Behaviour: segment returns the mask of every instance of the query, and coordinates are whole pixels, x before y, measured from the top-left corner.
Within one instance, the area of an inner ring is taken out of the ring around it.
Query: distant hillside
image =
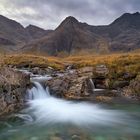
[[[0,45],[3,46],[15,46],[17,44],[21,45],[22,44],[24,43],[22,42],[28,42],[28,39],[30,39],[30,37],[28,33],[27,33],[22,25],[13,20],[11,20],[1,15],[0,16]]]
[[[54,30],[45,30],[40,28],[33,25],[29,25],[29,26],[25,28],[18,23],[12,20],[6,18],[0,15],[0,46],[13,46],[20,46],[23,48],[18,51],[33,53],[45,53],[51,55],[68,54],[78,53],[81,51],[86,51],[90,53],[99,53],[120,52],[124,52],[133,51],[140,48],[140,13],[137,12],[132,14],[126,13],[121,16],[109,25],[103,26],[92,26],[85,23],[82,23],[73,17],[69,16]]]
[[[6,52],[12,51],[16,50],[20,48],[26,44],[30,42],[34,39],[37,39],[47,35],[50,31],[46,31],[38,27],[34,26],[31,25],[26,28],[25,28],[19,23],[13,20],[7,18],[1,15],[0,16],[0,50],[4,50]]]
[[[96,51],[94,52],[100,53],[115,52],[113,51],[125,52],[134,50],[140,48],[140,13],[136,12],[138,13],[130,14],[128,13],[124,14],[109,25],[103,26],[91,26],[85,23],[81,23],[76,19],[73,17],[67,17],[52,33],[45,37],[37,41],[31,43],[24,47],[24,51],[29,51],[40,52],[44,53],[45,52],[51,55],[56,55],[62,52],[66,52],[69,54],[80,51],[84,49],[86,51],[91,50],[91,52]]]
[[[34,25],[30,25],[26,27],[25,30],[29,33],[33,40],[34,39],[38,39],[47,35],[53,31],[51,30],[45,30],[41,28]]]

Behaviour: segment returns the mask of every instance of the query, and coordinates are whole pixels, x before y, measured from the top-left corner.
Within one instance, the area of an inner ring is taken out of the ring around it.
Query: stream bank
[[[7,114],[18,110],[24,107],[25,102],[25,98],[27,89],[32,87],[31,79],[35,79],[42,83],[43,87],[49,87],[50,94],[59,98],[63,98],[69,100],[84,100],[92,102],[107,103],[127,103],[125,104],[134,103],[139,103],[140,101],[139,95],[140,87],[139,82],[140,84],[140,78],[137,76],[128,74],[123,75],[124,78],[121,80],[116,80],[112,83],[113,79],[109,79],[109,70],[104,64],[95,68],[93,67],[84,67],[79,69],[75,69],[71,66],[67,66],[65,70],[58,71],[51,67],[43,68],[35,67],[31,68],[27,68],[21,67],[20,69],[14,68],[3,67],[0,71],[1,76],[0,77],[0,115]],[[39,80],[42,76],[41,81]]]

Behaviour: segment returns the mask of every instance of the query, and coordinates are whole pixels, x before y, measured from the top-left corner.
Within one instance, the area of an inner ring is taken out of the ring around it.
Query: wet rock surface
[[[112,86],[113,89],[117,89],[122,88],[128,86],[129,86],[129,81],[114,81],[113,85]]]
[[[12,112],[13,112],[23,107],[24,101],[24,97],[26,93],[26,89],[30,84],[30,79],[29,75],[26,74],[15,70],[11,68],[1,68],[0,71],[0,115],[6,114]]]
[[[27,87],[32,89],[33,84],[30,83],[30,80],[31,74],[45,76],[46,74],[52,77],[48,80],[45,80],[41,81],[44,87],[48,86],[51,94],[54,96],[67,99],[76,99],[89,100],[103,102],[115,102],[115,100],[123,102],[122,100],[125,98],[130,99],[134,99],[139,100],[140,87],[139,82],[140,84],[140,78],[135,76],[134,74],[126,73],[122,75],[122,79],[111,79],[109,76],[109,69],[104,65],[102,65],[97,67],[85,67],[78,69],[72,69],[71,67],[67,67],[64,71],[57,71],[51,67],[45,68],[36,67],[27,69],[29,72],[15,70],[15,68],[1,68],[0,71],[0,115],[15,111],[21,108],[24,104],[24,95],[25,97]]]
[[[118,91],[112,90],[107,89],[106,82],[106,78],[103,76],[96,76],[95,77],[94,72],[92,67],[85,67],[80,69],[74,70],[72,72],[72,70],[66,73],[62,76],[58,76],[54,77],[46,82],[45,85],[49,87],[50,93],[55,96],[68,99],[78,99],[87,100],[108,102],[112,101],[113,98],[120,97],[120,93],[119,95]],[[99,88],[101,89],[96,89]]]
[[[43,68],[37,67],[25,68],[25,70],[29,71],[30,76],[35,79],[39,81],[46,89],[46,86],[48,86],[51,94],[54,96],[67,99],[83,99],[96,101],[103,102],[115,102],[115,100],[119,101],[119,99],[122,103],[122,99],[126,98],[128,96],[133,95],[131,94],[139,91],[133,91],[127,87],[131,87],[132,90],[133,85],[138,85],[131,82],[135,79],[136,75],[131,73],[123,73],[118,75],[118,77],[114,77],[107,66],[102,64],[103,65],[98,65],[94,67],[84,67],[79,69],[75,69],[72,65],[66,65],[66,66],[65,70],[60,70],[58,71],[51,67]],[[37,75],[39,75],[43,77],[41,79],[38,79]],[[50,77],[44,77],[44,76],[48,75]],[[139,88],[135,88],[136,90]],[[131,92],[128,94],[126,93]],[[99,89],[101,90],[96,90]]]
[[[72,97],[79,98],[77,97],[87,96],[92,93],[93,93],[94,86],[92,82],[91,83],[91,78],[93,74],[92,68],[88,67],[89,68],[78,69],[80,70],[74,70],[67,73],[62,76],[57,76],[51,79],[46,82],[46,86],[49,86],[50,92],[52,94],[58,97]]]
[[[90,67],[84,67],[79,69],[75,69],[71,70],[72,69],[67,70],[65,73],[61,73],[61,75],[56,75],[52,77],[53,78],[45,82],[45,86],[48,86],[51,94],[58,97],[62,98],[71,99],[82,99],[103,102],[109,102],[113,103],[118,102],[116,103],[123,102],[130,102],[130,99],[126,98],[126,96],[124,96],[124,91],[126,92],[126,90],[123,90],[127,87],[132,87],[136,90],[138,90],[139,85],[134,82],[131,81],[132,75],[134,78],[134,75],[129,74],[125,75],[125,79],[124,77],[123,79],[124,73],[121,80],[117,79],[111,79],[109,76],[109,71],[106,66],[102,65],[102,66],[96,68]],[[137,86],[135,87],[131,86],[133,85]],[[131,93],[133,92],[129,90]],[[103,68],[103,70],[100,69]]]
[[[140,100],[140,76],[138,75],[135,79],[131,80],[130,84],[128,85],[130,86],[125,87],[123,90],[123,95],[129,98],[138,100],[139,102]]]

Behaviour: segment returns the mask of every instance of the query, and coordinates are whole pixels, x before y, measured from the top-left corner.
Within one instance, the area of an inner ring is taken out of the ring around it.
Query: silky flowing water
[[[26,97],[27,103],[26,107],[20,113],[14,114],[6,121],[0,121],[0,140],[140,140],[140,105],[118,105],[120,104],[112,105],[107,105],[105,106],[86,102],[76,101],[68,101],[54,97],[49,94],[49,89],[44,87],[38,82],[34,82],[34,87],[28,91],[28,93]]]

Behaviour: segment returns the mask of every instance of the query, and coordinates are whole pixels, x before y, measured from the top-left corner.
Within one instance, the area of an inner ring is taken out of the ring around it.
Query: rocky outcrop
[[[140,89],[138,88],[140,87],[138,79],[133,80],[129,83],[129,79],[134,76],[129,75],[125,76],[125,78],[120,80],[118,79],[110,79],[109,72],[108,68],[103,67],[104,71],[105,69],[105,72],[101,72],[101,66],[98,74],[96,67],[95,68],[91,67],[85,67],[80,69],[68,70],[67,72],[60,75],[56,75],[49,80],[45,82],[45,86],[48,86],[51,94],[58,97],[68,99],[76,99],[93,101],[97,102],[114,103],[127,103],[133,101],[135,102],[135,100],[131,100],[130,98],[127,98],[125,93],[129,91],[129,95],[130,97],[130,93],[133,94],[135,89],[135,94],[137,93],[137,98]],[[124,90],[125,92],[121,92]]]
[[[58,76],[49,80],[46,82],[46,86],[48,86],[52,95],[63,98],[72,99],[84,99],[97,101],[101,101],[101,99],[105,101],[109,99],[112,99],[112,97],[115,97],[119,96],[118,92],[109,90],[107,88],[105,85],[105,77],[101,78],[98,76],[97,78],[94,74],[94,70],[93,67],[86,67],[76,70],[70,71],[66,74],[60,77]],[[105,88],[102,90],[97,90],[95,89],[99,87]]]
[[[113,85],[112,86],[113,89],[120,89],[129,85],[129,81],[114,81]]]
[[[123,89],[123,93],[126,97],[133,98],[139,100],[140,100],[140,76],[138,75],[137,77],[130,82],[129,86],[128,86]]]
[[[93,85],[91,77],[93,76],[93,68],[91,67],[87,67],[69,72],[63,76],[61,77],[58,76],[58,77],[53,78],[46,82],[46,85],[49,86],[50,92],[52,94],[58,97],[72,98],[72,97],[76,98],[80,98],[81,97],[91,95],[89,94],[93,93],[94,85]]]
[[[26,92],[26,87],[29,86],[30,82],[30,78],[29,75],[23,73],[18,71],[16,71],[10,68],[1,68],[0,71],[0,115],[6,114],[12,112],[13,112],[23,107],[24,101],[24,96]]]

